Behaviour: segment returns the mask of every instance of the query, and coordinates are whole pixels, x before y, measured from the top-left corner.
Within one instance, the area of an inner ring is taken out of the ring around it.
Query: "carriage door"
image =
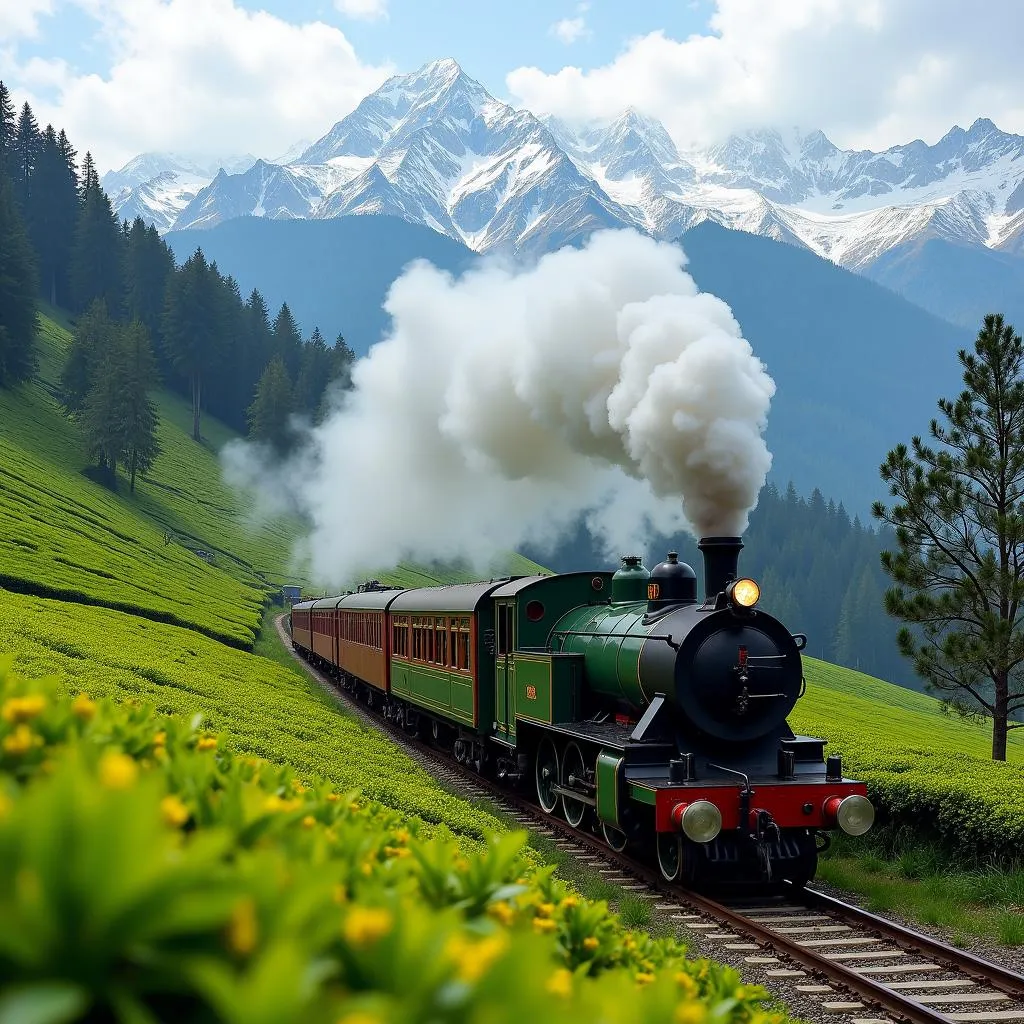
[[[496,601],[496,626],[497,638],[495,658],[495,718],[501,730],[506,732],[514,731],[514,705],[515,665],[512,656],[515,646],[514,634],[515,612],[515,601]]]

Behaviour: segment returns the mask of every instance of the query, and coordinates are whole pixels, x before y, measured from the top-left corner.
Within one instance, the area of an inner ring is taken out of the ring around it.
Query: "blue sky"
[[[164,150],[273,157],[299,140],[320,137],[390,74],[412,70],[433,59],[450,55],[496,96],[532,110],[577,121],[613,116],[629,104],[662,121],[682,147],[722,140],[728,132],[763,127],[821,129],[840,146],[877,149],[918,138],[933,143],[952,126],[986,115],[1006,130],[1024,131],[1024,63],[993,58],[992,25],[998,26],[1001,53],[1024,49],[1024,5],[1018,0],[986,0],[986,18],[974,18],[972,0],[589,0],[530,0],[476,3],[462,0],[76,0],[0,0],[0,73],[19,101],[28,100],[42,120],[66,128],[80,149],[91,148],[102,168],[117,166],[141,151]]]

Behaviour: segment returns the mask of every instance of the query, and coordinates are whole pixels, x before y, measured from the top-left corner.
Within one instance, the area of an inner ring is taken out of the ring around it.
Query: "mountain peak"
[[[422,66],[418,71],[414,73],[414,77],[426,76],[451,78],[463,74],[462,68],[454,58],[448,57],[432,61]]]

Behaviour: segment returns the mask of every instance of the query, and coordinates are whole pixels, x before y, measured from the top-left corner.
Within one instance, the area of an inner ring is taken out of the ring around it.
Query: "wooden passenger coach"
[[[493,604],[487,598],[503,581],[463,584],[400,593],[390,604],[389,615],[392,626],[391,651],[391,692],[413,704],[467,726],[490,731],[494,710],[494,627]]]
[[[306,651],[312,651],[311,613],[314,601],[306,601],[294,605],[291,610],[291,629],[293,644]]]
[[[312,640],[311,651],[330,665],[337,665],[337,635],[335,609],[341,599],[337,597],[329,597],[314,602],[312,606]]]
[[[342,598],[336,607],[338,644],[337,666],[343,672],[378,690],[388,693],[389,687],[391,637],[389,636],[387,609],[402,591],[389,590],[359,593]]]

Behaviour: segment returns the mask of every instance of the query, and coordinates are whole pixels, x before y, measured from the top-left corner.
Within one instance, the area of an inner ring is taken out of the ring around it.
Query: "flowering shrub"
[[[594,1020],[689,1024],[782,1024],[763,989],[742,987],[734,970],[705,961],[687,961],[677,942],[625,931],[604,904],[584,901],[521,854],[522,833],[488,837],[482,848],[469,851],[449,837],[422,835],[415,819],[314,779],[299,780],[291,768],[236,754],[194,720],[155,715],[151,708],[62,695],[53,680],[25,682],[0,665],[0,971],[0,1018],[53,1024],[87,1017],[127,1021],[336,1022],[474,1022]]]

